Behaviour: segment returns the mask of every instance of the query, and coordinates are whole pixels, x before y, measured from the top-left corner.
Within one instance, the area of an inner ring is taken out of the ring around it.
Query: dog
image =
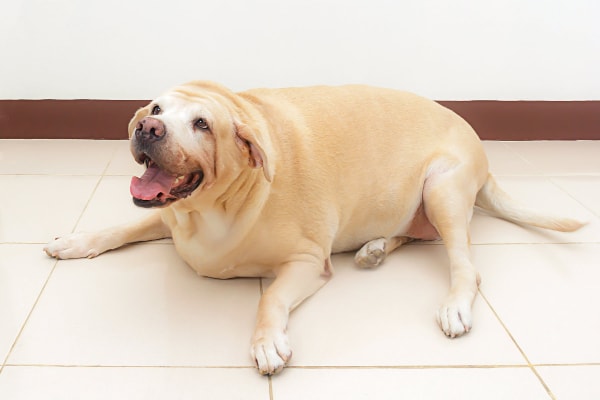
[[[260,299],[250,351],[260,373],[270,375],[280,372],[292,355],[286,331],[290,312],[330,280],[334,274],[330,254],[357,250],[355,260],[359,267],[370,268],[380,265],[389,253],[409,241],[442,239],[449,257],[451,283],[448,296],[437,313],[438,324],[448,337],[462,336],[472,328],[471,306],[477,294],[480,278],[469,257],[469,224],[475,206],[514,223],[561,231],[575,231],[585,222],[544,214],[520,205],[501,190],[488,170],[488,163],[480,140],[470,125],[455,113],[433,101],[406,92],[358,85],[276,89],[257,89],[235,93],[216,83],[200,81],[177,86],[137,111],[128,126],[133,159],[147,168],[141,177],[133,177],[130,188],[135,205],[158,209],[144,220],[94,233],[74,233],[54,239],[44,249],[49,256],[61,259],[92,257],[125,244],[171,237],[179,255],[201,275],[215,278],[252,277],[276,277]]]

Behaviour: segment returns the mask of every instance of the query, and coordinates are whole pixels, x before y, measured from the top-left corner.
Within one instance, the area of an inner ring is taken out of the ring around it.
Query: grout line
[[[512,365],[506,364],[508,365],[393,365],[379,366],[375,365],[369,366],[349,365],[343,366],[327,366],[323,365],[319,366],[288,366],[284,368],[286,369],[324,370],[327,369],[350,370],[428,370],[451,369],[497,369],[520,368],[529,368],[529,365],[523,364],[516,364]]]
[[[390,365],[384,366],[377,366],[343,365],[337,366],[333,365],[327,366],[323,365],[317,366],[285,366],[284,371],[289,369],[306,370],[405,370],[428,370],[451,369],[493,369],[530,368],[530,366],[525,364],[520,364],[510,365],[431,365],[413,366],[409,365],[399,366]],[[137,368],[156,369],[160,368],[187,369],[239,369],[256,370],[255,366],[232,366],[210,365],[206,366],[174,365],[86,365],[46,364],[14,364],[8,363],[4,366],[11,367],[60,368],[95,368],[99,369],[108,368]]]
[[[273,387],[272,376],[269,375],[268,378],[269,397],[270,400],[274,400]]]
[[[87,210],[90,204],[96,193],[98,188],[104,177],[106,172],[108,169],[114,157],[118,150],[118,146],[115,145],[112,153],[108,161],[105,165],[101,175],[92,175],[94,176],[98,176],[98,179],[83,209],[75,223],[74,227],[71,231],[71,234],[75,232],[83,216]]]
[[[17,334],[5,358],[0,366],[0,374],[6,366],[10,366],[12,365],[7,363],[7,362],[12,354],[30,318],[38,304],[45,290],[52,275],[55,270],[59,260],[56,260],[50,271],[35,300],[30,310],[22,324],[20,329]]]
[[[103,171],[102,172],[102,176],[105,176],[110,166],[115,158],[116,154],[117,154],[119,149],[119,145],[117,144],[115,144],[114,149],[110,157],[109,158],[107,163]]]
[[[532,175],[535,176],[543,175],[540,168],[534,163],[521,154],[517,149],[512,146],[511,146],[510,142],[503,141],[503,142],[509,151],[518,158],[520,159],[526,164],[532,168],[532,170],[536,172],[536,173]],[[517,175],[520,176],[524,176],[522,175]]]
[[[517,243],[485,243],[471,244],[471,246],[508,246],[506,245],[515,246],[535,246],[558,245],[596,245],[600,244],[600,241],[576,241],[578,242],[572,241],[574,242],[541,242],[527,243],[523,242]]]
[[[119,172],[119,171],[112,173],[108,173],[108,171],[113,162],[114,162],[119,150],[119,145],[116,145],[113,154],[112,154],[106,167],[102,173],[102,176],[111,177],[130,177],[135,174],[143,172],[143,170],[141,170],[137,172],[132,171],[128,173]],[[129,139],[124,139],[118,141],[122,142],[129,142]],[[134,164],[134,160],[132,159],[131,158],[132,164]]]
[[[7,363],[6,367],[23,368],[31,367],[34,368],[62,368],[66,369],[73,368],[106,369],[118,368],[131,369],[175,369],[235,369],[237,370],[241,369],[254,370],[255,366],[201,366],[179,365],[78,365],[74,364],[70,365],[54,364],[13,364]]]
[[[554,177],[549,179],[551,183],[552,184],[567,195],[576,202],[587,211],[591,213],[593,215],[597,217],[600,217],[600,215],[577,199],[573,194],[556,182],[555,178],[564,178],[562,177]],[[589,224],[592,221],[588,221]]]
[[[592,362],[593,363],[550,363],[534,364],[535,367],[594,367],[592,366],[600,367],[600,362],[596,363]]]
[[[90,204],[96,193],[99,186],[102,181],[104,176],[102,175],[100,176],[99,176],[95,186],[86,203],[82,211],[76,221],[71,232],[71,234],[75,232],[83,216],[87,210]]]
[[[556,400],[556,398],[548,386],[529,359],[522,348],[518,343],[508,328],[501,319],[499,315],[493,307],[490,302],[484,294],[480,288],[479,293],[486,303],[509,337],[527,363],[530,369],[538,379],[546,391],[549,396],[552,400]]]
[[[530,364],[482,365],[467,365],[463,364],[453,365],[375,365],[368,366],[360,365],[329,365],[297,366],[287,366],[283,369],[288,370],[292,369],[299,370],[432,370],[455,369],[522,369],[534,367],[600,367],[600,363],[577,363],[573,364]],[[212,365],[202,366],[196,365],[88,365],[66,364],[20,364],[6,363],[4,367],[23,368],[29,367],[38,368],[93,368],[97,369],[112,368],[125,368],[130,369],[134,368],[145,369],[159,369],[163,368],[168,369],[239,369],[256,370],[255,366],[234,366]]]

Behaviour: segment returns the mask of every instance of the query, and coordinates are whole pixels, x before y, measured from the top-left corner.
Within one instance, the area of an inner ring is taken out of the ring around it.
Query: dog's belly
[[[418,208],[413,217],[409,227],[405,233],[398,236],[406,236],[414,239],[425,240],[436,240],[440,239],[439,233],[429,220],[424,210],[423,203]]]
[[[408,237],[421,240],[436,240],[440,239],[440,235],[427,217],[422,203],[419,201],[407,209],[411,210],[403,216],[402,212],[405,208],[399,207],[391,212],[389,209],[384,210],[373,210],[370,218],[354,221],[338,233],[334,241],[332,249],[333,253],[343,252],[356,250],[369,241],[381,238],[402,237]]]

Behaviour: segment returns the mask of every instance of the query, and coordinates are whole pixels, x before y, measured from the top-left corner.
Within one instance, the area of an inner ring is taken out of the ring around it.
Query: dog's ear
[[[264,145],[259,139],[257,135],[247,125],[236,123],[235,126],[235,140],[238,147],[242,152],[242,153],[248,157],[249,165],[254,168],[258,168],[262,167],[265,178],[268,182],[272,182],[273,173],[271,164]]]
[[[135,128],[138,122],[142,119],[150,114],[150,105],[148,105],[144,107],[137,110],[133,117],[130,121],[128,125],[128,130],[129,138],[131,138],[135,130]]]

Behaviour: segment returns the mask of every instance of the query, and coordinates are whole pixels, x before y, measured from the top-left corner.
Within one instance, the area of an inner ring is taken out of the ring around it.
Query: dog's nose
[[[166,129],[164,124],[160,121],[154,118],[146,117],[139,121],[136,127],[135,134],[138,139],[142,139],[147,140],[154,141],[162,139],[166,133]]]

